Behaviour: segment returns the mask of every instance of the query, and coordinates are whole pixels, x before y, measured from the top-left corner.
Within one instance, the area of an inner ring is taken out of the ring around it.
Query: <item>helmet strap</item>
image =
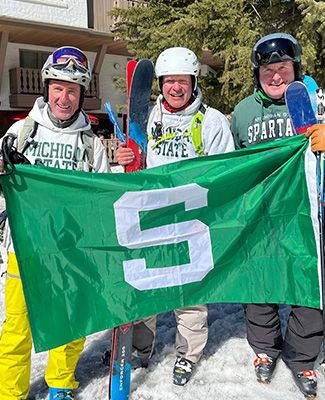
[[[192,85],[192,92],[194,95],[197,91],[197,78],[193,75],[191,75]]]
[[[44,102],[46,102],[47,103],[49,99],[48,93],[49,91],[49,80],[47,80],[44,82],[43,89],[43,96]]]
[[[81,85],[80,84],[81,89],[80,94],[80,98],[79,103],[78,112],[82,109],[84,101],[85,93],[85,87]]]

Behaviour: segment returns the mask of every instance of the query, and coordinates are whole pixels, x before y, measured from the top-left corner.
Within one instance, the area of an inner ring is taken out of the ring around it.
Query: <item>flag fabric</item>
[[[6,201],[14,245],[20,268],[36,352],[55,347],[83,336],[151,315],[190,305],[219,302],[262,303],[285,303],[320,308],[321,301],[319,249],[319,227],[317,218],[316,159],[303,135],[225,154],[188,160],[129,174],[97,174],[27,165],[17,165],[12,175],[0,178]]]

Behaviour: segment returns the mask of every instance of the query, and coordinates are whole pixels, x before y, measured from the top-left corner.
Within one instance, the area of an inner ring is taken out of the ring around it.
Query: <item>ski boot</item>
[[[173,382],[175,385],[184,386],[190,379],[193,373],[196,364],[184,358],[177,358],[174,366],[173,373]]]
[[[277,360],[265,354],[259,353],[261,354],[257,354],[257,357],[254,361],[254,366],[257,379],[258,382],[267,384],[270,383],[273,375],[274,370],[276,366],[276,362]]]
[[[131,369],[146,368],[148,367],[149,360],[148,358],[144,359],[142,359],[132,354],[131,361]],[[110,367],[111,353],[111,349],[107,350],[102,354],[102,362],[104,366]]]
[[[49,388],[49,400],[73,400],[74,398],[73,392],[72,389],[67,389],[53,388]]]
[[[293,373],[293,375],[295,382],[299,389],[307,399],[315,399],[317,394],[317,376],[314,370],[304,370],[298,373]]]

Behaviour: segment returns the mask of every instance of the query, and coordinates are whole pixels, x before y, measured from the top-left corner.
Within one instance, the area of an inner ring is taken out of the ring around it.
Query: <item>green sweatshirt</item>
[[[234,138],[236,149],[243,148],[277,139],[289,137],[294,135],[290,120],[284,102],[273,102],[269,99],[262,96],[255,89],[254,94],[244,99],[235,107],[231,127]]]

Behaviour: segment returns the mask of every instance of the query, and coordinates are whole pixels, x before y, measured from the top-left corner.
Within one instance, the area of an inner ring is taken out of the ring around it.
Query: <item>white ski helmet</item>
[[[162,89],[161,80],[162,77],[168,75],[189,75],[193,76],[193,93],[197,88],[197,79],[199,75],[200,69],[200,64],[197,57],[194,52],[187,48],[181,47],[173,47],[165,50],[159,55],[155,65],[155,73],[157,77],[159,82],[160,90]]]
[[[79,84],[87,91],[91,77],[91,71],[89,61],[85,54],[77,48],[68,46],[64,46],[57,49],[49,56],[43,66],[41,73],[44,87],[47,87],[47,81],[52,79],[65,81]]]

